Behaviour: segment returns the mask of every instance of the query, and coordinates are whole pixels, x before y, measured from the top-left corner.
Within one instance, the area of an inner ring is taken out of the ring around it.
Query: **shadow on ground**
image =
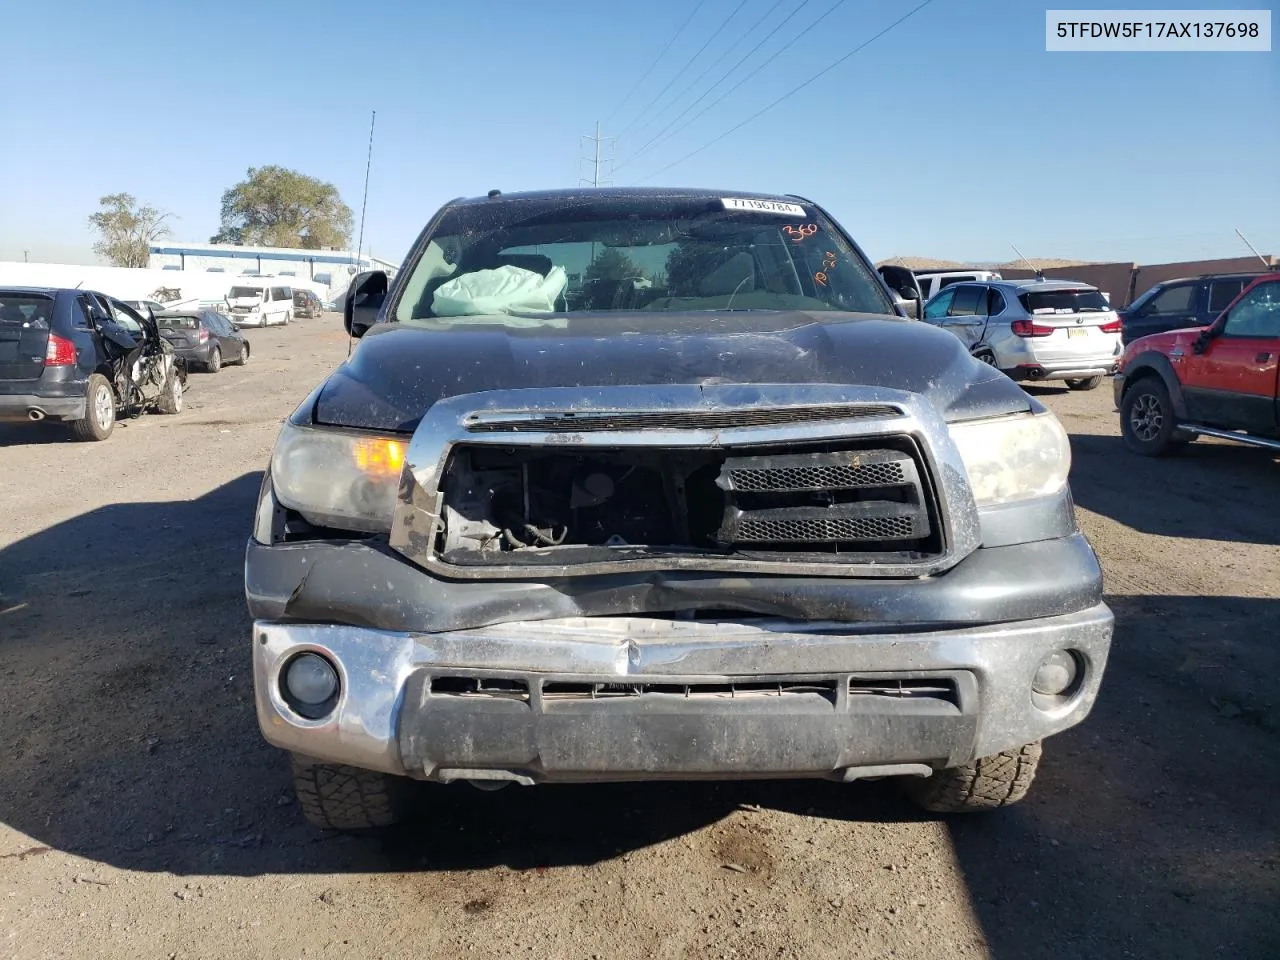
[[[1188,445],[1173,457],[1147,458],[1130,453],[1118,436],[1072,434],[1073,461],[1071,479],[1073,494],[1078,505],[1142,533],[1214,541],[1280,545],[1280,513],[1273,509],[1271,491],[1280,477],[1274,452],[1227,443],[1196,442]],[[1229,504],[1243,509],[1223,509]]]
[[[78,443],[72,436],[69,425],[62,421],[45,421],[36,423],[0,423],[0,448],[31,445],[64,444]]]
[[[826,784],[682,784],[551,787],[482,793],[465,784],[426,788],[423,820],[383,838],[354,840],[319,833],[303,823],[293,800],[284,755],[262,741],[253,712],[247,620],[242,591],[242,553],[261,475],[252,472],[199,499],[184,502],[120,504],[89,512],[0,550],[0,684],[22,695],[0,698],[0,821],[30,836],[31,845],[3,856],[37,856],[48,847],[124,868],[189,875],[473,868],[593,863],[706,826],[747,802],[797,801],[806,809],[861,809],[869,819],[895,819],[903,812],[883,788],[852,791]]]
[[[1273,678],[1280,674],[1280,648],[1273,640],[1280,601],[1237,597],[1143,596],[1108,599],[1117,615],[1117,632],[1100,697],[1087,723],[1048,741],[1035,789],[1024,803],[991,816],[953,818],[949,823],[955,854],[993,956],[1000,958],[1126,957],[1275,957],[1280,948],[1280,818],[1274,800],[1280,763],[1280,709]]]
[[[673,784],[519,788],[484,794],[464,785],[427,788],[423,820],[382,838],[342,838],[303,825],[291,795],[284,758],[262,742],[253,716],[240,555],[261,476],[248,475],[190,502],[117,505],[89,512],[0,551],[0,681],[8,692],[0,701],[0,821],[30,837],[30,845],[2,856],[32,857],[49,848],[134,870],[245,876],[308,872],[446,870],[591,864],[698,829],[747,804],[831,819],[881,823],[918,819],[889,783],[844,786],[826,783]],[[1038,787],[1023,805],[994,815],[951,820],[954,853],[994,957],[1146,956],[1153,931],[1162,933],[1163,956],[1265,956],[1280,940],[1280,821],[1274,801],[1279,756],[1273,679],[1280,674],[1280,647],[1273,640],[1280,600],[1145,596],[1116,599],[1120,627],[1107,681],[1090,723],[1049,741]]]

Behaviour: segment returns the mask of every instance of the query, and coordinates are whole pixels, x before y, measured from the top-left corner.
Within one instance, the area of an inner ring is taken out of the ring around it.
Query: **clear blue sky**
[[[580,137],[605,118],[619,184],[635,183],[713,139],[881,29],[919,0],[848,0],[781,56],[770,55],[835,1],[812,0],[702,106],[761,64],[766,66],[688,129],[631,163],[632,153],[803,0],[750,0],[650,112],[657,123],[632,122],[741,1],[707,0],[633,98],[618,106],[691,9],[695,0],[357,4],[276,0],[200,4],[119,0],[109,5],[43,0],[10,5],[4,17],[8,43],[0,67],[0,116],[6,131],[0,157],[0,259],[91,260],[88,217],[102,194],[124,190],[175,215],[175,239],[206,240],[217,228],[220,195],[252,166],[278,163],[335,183],[359,219],[370,109],[378,112],[364,245],[377,256],[398,261],[433,210],[455,195],[572,185],[582,173]],[[911,254],[974,260],[1004,260],[1013,241],[1028,255],[1152,261],[1247,253],[1232,232],[1237,226],[1268,254],[1280,251],[1280,54],[1046,54],[1043,5],[1018,0],[938,0],[812,86],[713,146],[643,182],[801,193],[827,205],[874,258]],[[764,25],[688,95],[676,97],[768,10]],[[1235,6],[1199,0],[1194,8]]]

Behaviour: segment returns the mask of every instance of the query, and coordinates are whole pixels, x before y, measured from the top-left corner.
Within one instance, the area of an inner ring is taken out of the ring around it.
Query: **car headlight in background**
[[[951,436],[965,465],[973,497],[980,507],[1046,496],[1056,493],[1066,485],[1071,462],[1069,438],[1054,414],[1044,413],[1037,415],[1024,415],[950,425]]]
[[[272,480],[276,497],[280,504],[296,511],[313,524],[366,532],[389,531],[407,445],[407,440],[334,429],[299,426],[286,422],[277,441],[271,460]]]

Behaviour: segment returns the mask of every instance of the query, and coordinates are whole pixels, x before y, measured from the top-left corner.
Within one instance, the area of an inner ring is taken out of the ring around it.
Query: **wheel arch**
[[[1168,392],[1176,416],[1180,419],[1186,419],[1186,406],[1181,384],[1170,360],[1164,354],[1154,351],[1141,353],[1125,366],[1125,376],[1121,399],[1140,380],[1151,377],[1161,380]]]

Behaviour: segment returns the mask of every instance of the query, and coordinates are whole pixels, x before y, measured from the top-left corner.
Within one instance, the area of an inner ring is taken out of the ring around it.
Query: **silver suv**
[[[1103,377],[1114,373],[1122,352],[1121,322],[1103,294],[1094,287],[1074,281],[1033,279],[961,283],[945,288],[925,304],[923,320],[952,332],[968,346],[973,355],[1019,381],[1062,380],[1072,390],[1091,390],[1100,385]]]

